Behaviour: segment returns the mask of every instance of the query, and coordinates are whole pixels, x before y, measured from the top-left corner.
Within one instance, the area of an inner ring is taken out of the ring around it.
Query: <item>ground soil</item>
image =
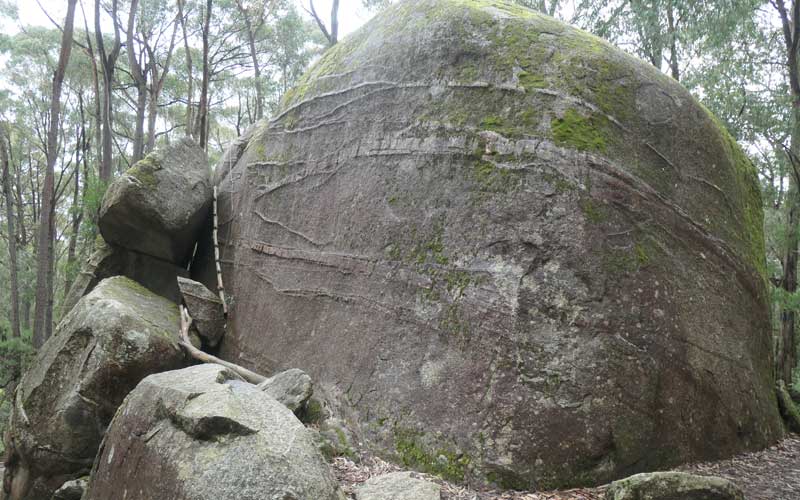
[[[724,477],[731,480],[744,491],[746,500],[800,500],[800,435],[791,435],[774,446],[765,450],[742,454],[727,460],[687,465],[676,470],[703,475]],[[546,492],[523,492],[470,489],[446,482],[434,476],[419,474],[421,478],[427,479],[442,485],[442,500],[603,500],[605,487]],[[355,498],[355,489],[368,478],[403,469],[375,457],[363,456],[358,463],[343,457],[335,459],[334,471],[348,497]]]

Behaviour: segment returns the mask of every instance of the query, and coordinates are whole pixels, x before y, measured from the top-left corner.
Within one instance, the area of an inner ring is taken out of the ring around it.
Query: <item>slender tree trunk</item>
[[[21,338],[19,307],[19,288],[17,254],[17,235],[15,225],[15,219],[9,167],[9,157],[6,145],[6,134],[0,130],[0,161],[2,164],[2,176],[3,190],[6,208],[10,277],[11,319],[11,338]],[[17,372],[14,376],[16,379]]]
[[[677,46],[677,28],[674,17],[673,5],[670,0],[667,6],[668,28],[670,59],[669,63],[670,67],[671,75],[676,81],[680,81],[680,77],[678,57]]]
[[[100,0],[95,0],[95,33],[98,52],[101,61],[103,81],[103,90],[102,129],[101,133],[102,139],[101,151],[102,157],[99,170],[99,179],[104,183],[110,182],[112,175],[113,148],[112,111],[112,88],[114,77],[115,65],[121,49],[121,44],[117,16],[117,0],[112,0],[112,13],[115,36],[114,44],[110,52],[106,53],[101,27],[100,17],[101,13]]]
[[[794,109],[789,159],[792,169],[792,173],[789,177],[789,186],[786,196],[785,208],[787,212],[782,284],[783,288],[787,294],[794,294],[797,290],[798,245],[800,241],[800,233],[798,229],[800,222],[800,190],[798,189],[800,172],[800,109],[796,105]],[[796,315],[794,310],[786,309],[781,312],[781,349],[778,362],[779,376],[788,386],[792,381],[792,372],[796,364]]]
[[[193,136],[194,129],[193,114],[193,71],[192,60],[186,27],[186,15],[184,12],[184,0],[178,0],[177,2],[184,44],[187,70],[187,105],[185,131],[186,135],[190,137]]]
[[[251,61],[253,66],[255,85],[256,98],[255,117],[251,122],[260,120],[263,116],[263,105],[264,101],[263,92],[263,87],[261,79],[261,70],[257,55],[256,44],[255,45],[256,30],[254,29],[250,14],[240,0],[237,4],[238,9],[244,21],[247,34]]]
[[[335,45],[338,41],[338,20],[339,0],[333,0],[331,12],[331,37],[332,41],[331,45]]]
[[[798,42],[800,42],[800,4],[794,1],[791,5],[791,12],[787,11],[783,0],[776,0],[773,4],[778,11],[781,19],[786,50],[787,64],[792,106],[791,142],[787,154],[790,166],[789,184],[784,205],[786,210],[786,232],[783,265],[782,287],[788,296],[797,292],[798,245],[800,238],[797,227],[800,222],[800,77],[798,71]],[[792,381],[792,372],[796,362],[795,312],[787,308],[781,312],[781,350],[778,357],[777,366],[778,375],[788,386]]]
[[[80,202],[80,177],[81,155],[84,150],[81,146],[85,143],[85,136],[84,117],[82,97],[79,93],[79,104],[81,119],[81,126],[76,143],[75,160],[75,172],[73,178],[73,195],[71,211],[72,212],[71,229],[68,244],[64,290],[65,298],[72,285],[76,271],[76,255],[77,243],[81,224],[83,217],[83,208]]]
[[[198,116],[198,130],[199,144],[204,150],[207,149],[208,139],[208,91],[210,75],[209,60],[209,41],[210,19],[212,12],[213,0],[206,0],[206,8],[204,14],[202,35],[203,51],[203,76],[200,99],[200,106]]]
[[[133,140],[133,154],[131,160],[131,164],[135,163],[143,158],[145,137],[144,136],[144,125],[147,103],[147,89],[137,85],[137,96],[135,122],[135,128]]]
[[[163,88],[164,83],[169,72],[171,60],[175,46],[175,41],[177,33],[178,21],[177,16],[173,23],[173,26],[170,43],[166,55],[163,59],[161,73],[159,74],[159,65],[155,63],[156,56],[155,51],[149,48],[147,49],[152,62],[149,66],[150,82],[148,101],[148,132],[145,147],[145,153],[148,153],[154,149],[156,136],[156,123],[158,115],[158,106],[159,98]]]
[[[126,48],[129,69],[137,90],[136,116],[135,121],[135,129],[133,141],[133,154],[131,162],[135,163],[143,157],[144,145],[144,124],[146,111],[147,97],[147,88],[146,75],[137,57],[134,40],[136,27],[135,23],[136,13],[138,6],[138,0],[132,0],[131,2],[127,25],[127,44]]]
[[[19,242],[21,247],[24,248],[28,245],[28,234],[25,222],[25,214],[24,203],[22,193],[21,166],[17,165],[15,169],[16,200],[17,214],[16,222],[18,226]],[[13,150],[9,148],[8,152],[10,164],[15,165],[14,161]],[[6,131],[9,147],[11,143],[11,138],[10,131]]]
[[[145,153],[151,152],[155,146],[156,124],[158,112],[158,96],[151,93],[147,108],[147,120],[148,132],[145,147]]]
[[[33,339],[34,347],[40,348],[52,334],[53,283],[55,216],[54,169],[58,154],[58,134],[60,125],[61,93],[65,71],[71,54],[74,15],[77,0],[68,0],[68,7],[63,29],[60,54],[53,79],[50,107],[50,118],[47,139],[47,166],[42,194],[42,208],[37,247],[37,265],[36,298]]]
[[[324,22],[319,17],[314,7],[313,0],[309,0],[310,9],[312,16],[325,37],[328,41],[329,47],[335,45],[338,41],[338,18],[339,0],[333,0],[331,14],[331,23],[330,30],[327,29]]]

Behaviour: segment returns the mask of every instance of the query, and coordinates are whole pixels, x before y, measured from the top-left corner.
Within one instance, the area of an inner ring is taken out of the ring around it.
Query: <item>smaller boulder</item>
[[[179,277],[177,281],[183,301],[192,320],[197,333],[207,346],[216,347],[225,333],[225,318],[221,299],[201,283],[187,278]]]
[[[394,472],[388,474],[372,477],[356,489],[356,500],[441,500],[441,486],[421,478],[418,474],[411,472]]]
[[[605,494],[605,500],[744,500],[744,493],[734,484],[725,478],[702,476],[679,472],[655,472],[637,474],[624,479],[612,482]]]
[[[116,497],[130,500],[173,499],[214,500],[343,500],[343,493],[315,445],[314,433],[308,429],[284,406],[251,384],[245,383],[231,370],[216,364],[203,364],[179,370],[152,375],[141,382],[130,394],[114,418],[95,461],[84,500],[105,500]]]
[[[189,259],[202,227],[207,220],[212,197],[212,191],[208,161],[204,151],[190,139],[183,139],[162,149],[156,150],[138,162],[110,184],[105,194],[100,211],[98,224],[105,241],[179,265],[185,264]]]
[[[356,440],[351,430],[347,427],[343,421],[337,418],[328,418],[319,423],[320,448],[325,456],[330,459],[339,456],[343,456],[356,461],[360,460],[355,446]]]
[[[284,371],[277,374],[260,383],[257,387],[264,392],[283,404],[294,412],[302,408],[313,394],[313,384],[310,376],[303,371],[295,368]]]
[[[54,494],[51,500],[81,500],[83,494],[87,484],[87,478],[81,478],[65,482]]]

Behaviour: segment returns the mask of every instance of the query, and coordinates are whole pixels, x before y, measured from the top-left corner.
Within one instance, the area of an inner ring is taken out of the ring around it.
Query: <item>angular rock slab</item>
[[[605,499],[612,500],[745,500],[744,494],[737,486],[727,479],[716,477],[702,476],[678,472],[657,472],[638,474],[612,483],[606,492]]]
[[[12,413],[10,431],[15,467],[6,470],[7,476],[25,484],[18,488],[24,491],[17,498],[29,500],[49,500],[55,490],[67,481],[85,475],[90,469],[106,429],[126,395],[147,375],[185,366],[184,354],[178,344],[179,317],[176,305],[122,276],[103,280],[86,296],[82,298],[58,326],[55,333],[44,345],[21,381],[16,396]],[[27,475],[28,481],[20,480]]]
[[[124,498],[128,500],[175,499],[208,500],[260,500],[264,499],[297,500],[343,500],[343,495],[324,460],[315,447],[313,432],[305,428],[289,409],[250,384],[242,383],[235,374],[218,365],[207,364],[149,376],[131,393],[111,424],[92,471],[90,483],[83,500],[106,500],[110,498]]]
[[[69,481],[63,484],[53,495],[52,500],[80,500],[86,488],[88,482],[88,478],[82,478]]]
[[[223,276],[234,301],[221,357],[246,360],[263,372],[295,367],[307,371],[338,417],[361,426],[355,430],[368,448],[422,470],[521,490],[604,483],[629,474],[696,460],[710,460],[769,445],[783,433],[772,386],[772,350],[759,187],[756,170],[726,130],[678,83],[600,39],[529,10],[502,1],[408,0],[395,3],[325,53],[288,94],[272,121],[263,123],[227,159],[235,164],[219,172],[222,229]]]
[[[273,398],[277,400],[294,412],[302,407],[309,399],[313,394],[313,384],[310,376],[303,371],[298,369],[289,369],[273,376],[257,385],[258,388]]]
[[[62,305],[62,317],[72,309],[79,299],[87,294],[102,280],[114,276],[126,276],[156,294],[166,298],[175,303],[179,302],[181,297],[176,279],[188,275],[186,269],[166,261],[144,254],[106,243],[99,235],[93,251],[84,263],[73,284],[70,288]]]
[[[207,221],[212,194],[208,161],[204,151],[190,139],[183,139],[175,143],[154,151],[138,162],[110,184],[103,200],[98,224],[101,233],[107,242],[180,265],[185,264],[190,257],[201,228]]]
[[[187,278],[179,277],[177,281],[181,296],[200,338],[202,338],[209,347],[216,347],[225,332],[225,320],[223,307],[220,297],[212,292],[201,283]]]
[[[441,487],[435,483],[419,478],[412,472],[395,472],[371,478],[356,489],[356,500],[441,500]]]

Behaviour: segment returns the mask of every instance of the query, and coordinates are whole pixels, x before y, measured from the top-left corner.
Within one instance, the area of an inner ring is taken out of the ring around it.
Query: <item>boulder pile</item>
[[[125,397],[143,378],[151,374],[183,367],[187,362],[178,343],[179,316],[177,306],[124,276],[103,279],[88,295],[82,298],[58,326],[53,336],[44,345],[17,387],[9,430],[11,455],[5,475],[17,478],[19,484],[11,499],[49,500],[55,490],[65,482],[88,474],[104,434],[115,413]]]
[[[318,449],[314,433],[302,425],[289,409],[253,385],[242,381],[231,371],[218,365],[201,365],[185,369],[153,375],[144,379],[128,397],[111,424],[97,458],[84,500],[107,500],[113,498],[132,500],[175,499],[212,500],[260,500],[264,499],[299,500],[344,500],[343,495]]]
[[[210,365],[174,372],[191,364],[181,347],[179,302],[194,319],[189,338],[194,347],[217,347],[226,329],[221,299],[200,283],[188,279],[187,264],[208,215],[211,199],[210,176],[204,151],[189,141],[183,141],[148,155],[109,186],[100,215],[101,238],[65,303],[65,314],[52,338],[47,341],[16,389],[10,425],[5,437],[6,452],[2,500],[85,499],[86,478],[94,464],[95,471],[89,498],[262,498],[270,491],[277,498],[339,499],[340,495],[319,451],[320,437],[305,428],[292,412],[302,412],[314,389],[309,376],[300,370],[289,370],[269,378],[259,387],[243,382],[220,366]],[[187,484],[174,466],[156,468],[162,476],[149,486],[157,490],[130,489],[123,478],[141,486],[152,469],[152,460],[141,472],[124,465],[141,458],[134,447],[138,439],[154,448],[138,451],[154,461],[171,459],[199,480]],[[272,470],[270,474],[251,477],[253,468]],[[152,440],[154,435],[172,424],[171,430]],[[210,457],[225,458],[224,468]],[[175,497],[165,496],[170,483]],[[128,434],[129,426],[145,430]],[[101,448],[104,438],[111,445]],[[98,456],[110,459],[97,463]],[[125,408],[118,410],[128,396]]]
[[[344,500],[324,456],[371,453],[451,481],[518,491],[604,483],[631,474],[766,446],[783,433],[772,385],[769,308],[764,277],[763,217],[755,170],[729,134],[685,89],[655,69],[590,35],[502,0],[404,0],[390,6],[364,27],[329,50],[286,96],[275,118],[252,128],[227,151],[212,180],[205,152],[188,139],[157,149],[110,184],[102,204],[96,249],[66,300],[63,319],[15,390],[0,500],[225,499]],[[615,483],[608,488],[608,500],[697,497],[741,500],[729,483],[655,473]],[[352,493],[360,500],[439,499],[441,487],[416,473],[403,472],[370,479]],[[210,212],[214,183],[221,191],[223,273],[230,300],[218,297]]]

